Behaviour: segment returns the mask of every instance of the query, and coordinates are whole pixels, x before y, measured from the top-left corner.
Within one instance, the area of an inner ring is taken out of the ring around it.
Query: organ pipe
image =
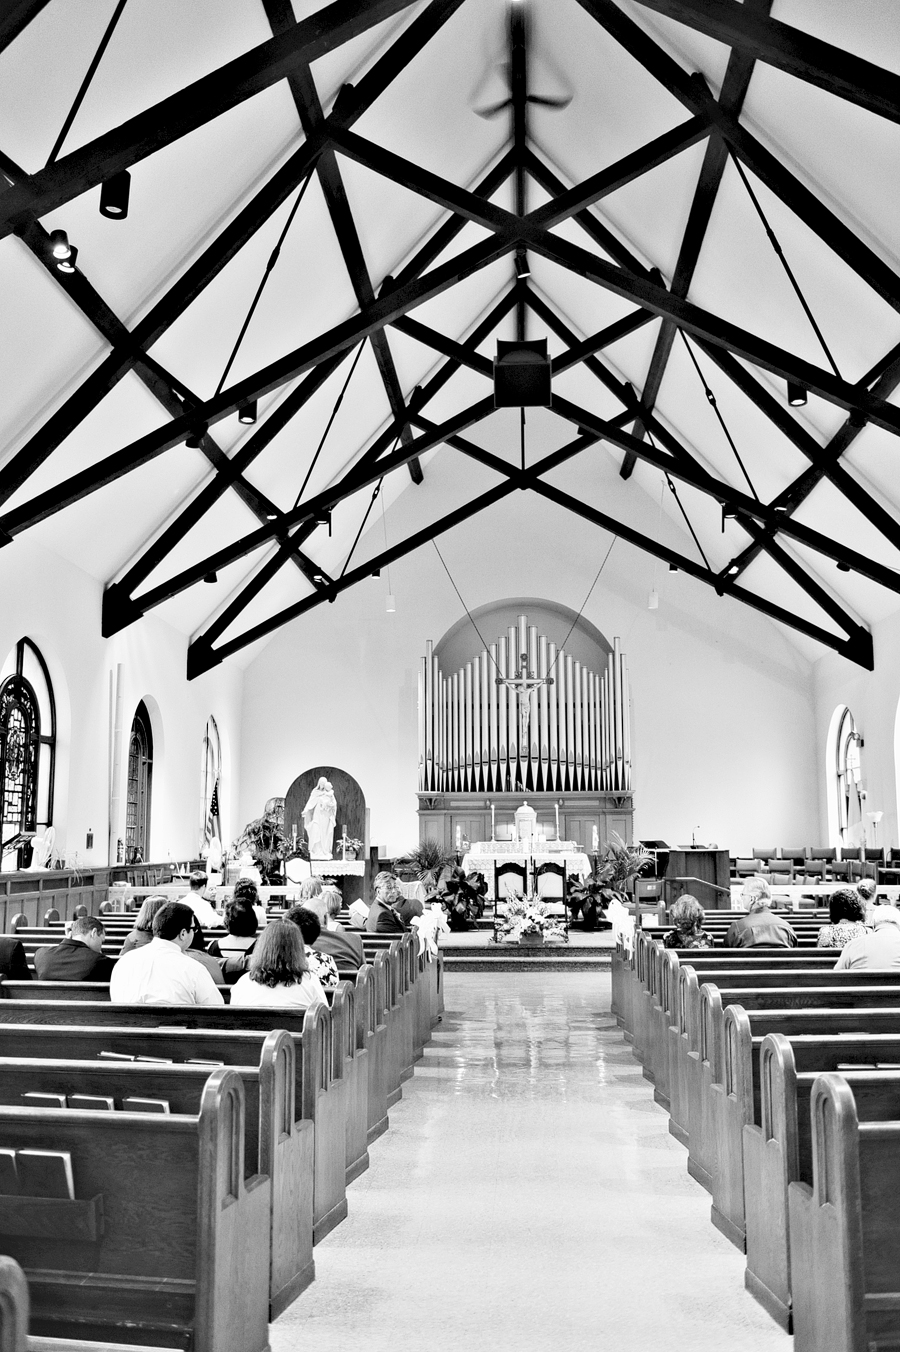
[[[603,669],[594,672],[572,653],[559,648],[522,616],[493,642],[455,672],[445,674],[429,640],[418,674],[419,792],[620,792],[631,790],[630,690],[626,660],[617,637]],[[524,676],[541,683],[519,691],[504,682]],[[524,700],[529,715],[526,729],[522,728],[519,700]]]

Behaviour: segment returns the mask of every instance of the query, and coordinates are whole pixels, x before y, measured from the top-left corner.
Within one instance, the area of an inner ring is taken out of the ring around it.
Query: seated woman
[[[166,895],[148,896],[144,901],[137,915],[133,930],[126,936],[121,949],[120,956],[133,950],[142,947],[151,942],[153,938],[152,925],[153,919],[159,909],[169,900]]]
[[[305,948],[305,954],[311,972],[317,976],[323,987],[327,989],[336,987],[339,983],[339,974],[334,958],[327,954],[314,950],[312,946],[320,938],[321,926],[318,916],[312,911],[302,906],[297,905],[290,908],[285,915],[285,920],[293,925],[300,931]]]
[[[231,992],[231,1006],[253,1006],[270,1005],[309,1008],[326,1002],[321,982],[309,969],[305,954],[302,935],[296,926],[284,921],[274,921],[263,931],[250,959],[249,971],[240,977]]]
[[[695,897],[684,893],[671,907],[671,918],[674,928],[664,939],[664,946],[668,948],[711,948],[714,944],[714,937],[703,929],[705,914],[703,908]]]
[[[864,902],[856,891],[850,888],[840,888],[831,894],[829,905],[829,924],[821,927],[818,932],[817,947],[836,948],[843,949],[849,942],[866,934]]]
[[[228,934],[211,942],[207,951],[210,956],[221,961],[226,982],[230,984],[248,970],[250,956],[257,941],[258,924],[255,909],[243,896],[235,896],[225,905],[225,923]]]
[[[249,878],[241,878],[235,884],[232,897],[233,901],[243,901],[254,909],[259,926],[265,926],[268,918],[265,907],[260,900],[257,884]]]

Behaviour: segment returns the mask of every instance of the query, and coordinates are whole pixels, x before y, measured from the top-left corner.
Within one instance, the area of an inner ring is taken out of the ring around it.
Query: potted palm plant
[[[422,882],[430,889],[437,889],[446,870],[455,863],[455,854],[447,852],[440,842],[432,838],[427,838],[405,855],[395,861],[395,869],[401,877]]]
[[[580,912],[584,929],[594,930],[603,917],[610,902],[615,898],[627,903],[627,892],[634,880],[652,861],[653,855],[639,844],[629,845],[617,833],[613,833],[603,857],[594,856],[591,875],[583,881],[571,883],[567,900],[574,917]]]

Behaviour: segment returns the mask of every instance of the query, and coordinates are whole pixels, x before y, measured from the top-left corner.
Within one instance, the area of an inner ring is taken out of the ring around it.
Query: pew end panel
[[[346,1181],[346,1085],[343,1080],[333,1080],[334,1055],[332,1040],[334,1025],[330,1010],[317,1006],[306,1011],[302,1031],[303,1059],[303,1116],[315,1122],[314,1143],[313,1244],[317,1244],[347,1216]]]
[[[790,1247],[788,1223],[788,1187],[798,1176],[798,1139],[796,1105],[796,1072],[790,1040],[780,1034],[770,1034],[764,1038],[760,1051],[760,1125],[752,1121],[752,1098],[747,1105],[751,1116],[743,1126],[744,1197],[747,1263],[744,1286],[789,1334],[793,1329],[790,1272]]]
[[[828,1073],[817,1078],[810,1100],[811,1135],[814,1141],[812,1186],[798,1181],[789,1186],[789,1219],[791,1242],[794,1333],[796,1352],[869,1352],[865,1324],[865,1282],[858,1126],[853,1094],[840,1075]]]
[[[208,1078],[197,1117],[0,1108],[0,1143],[6,1147],[71,1151],[77,1197],[103,1197],[103,1231],[93,1242],[4,1237],[0,1241],[24,1267],[30,1288],[33,1334],[196,1348],[198,1352],[264,1352],[267,1347],[267,1281],[254,1280],[253,1263],[267,1265],[270,1183],[265,1175],[244,1179],[244,1100],[242,1080],[234,1071],[222,1067]]]
[[[721,1014],[721,995],[715,985],[704,983],[699,990],[698,1019],[699,1024],[698,1073],[699,1094],[697,1110],[691,1120],[688,1165],[688,1173],[711,1193],[716,1171],[716,1117],[719,1095],[713,1095],[712,1088],[721,1075],[721,1055],[719,1046],[721,1022],[715,1015]]]
[[[29,1296],[27,1280],[19,1264],[8,1256],[0,1255],[0,1352],[27,1352],[29,1321]]]

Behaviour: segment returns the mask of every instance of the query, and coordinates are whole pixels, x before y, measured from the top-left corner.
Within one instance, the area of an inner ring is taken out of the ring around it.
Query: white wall
[[[868,672],[833,653],[826,654],[815,663],[814,678],[816,725],[817,785],[819,792],[819,818],[823,843],[828,829],[826,753],[830,720],[838,704],[846,704],[853,714],[864,741],[861,756],[863,784],[867,792],[865,811],[882,811],[884,816],[878,827],[877,846],[896,846],[900,840],[898,825],[897,753],[896,747],[898,704],[900,700],[900,617],[899,613],[873,625],[875,672]],[[868,842],[874,844],[871,824],[867,823]]]
[[[681,574],[670,575],[645,555],[619,541],[584,613],[608,639],[619,634],[628,658],[633,694],[633,751],[637,835],[685,843],[696,826],[699,838],[744,853],[753,845],[812,839],[818,828],[818,771],[810,664],[770,621]],[[281,631],[244,672],[242,813],[246,820],[260,812],[266,797],[284,793],[296,775],[316,764],[335,764],[356,776],[372,812],[372,840],[394,855],[417,842],[417,669],[428,638],[437,641],[461,615],[460,604],[431,544],[390,568],[397,613],[385,613],[386,575],[371,579]],[[470,609],[512,595],[543,597],[579,610],[610,539],[572,515],[529,494],[518,493],[438,541],[448,566]],[[433,463],[422,487],[413,490],[417,518],[428,520],[447,510]],[[387,515],[388,542],[401,534],[396,507]],[[659,611],[646,610],[650,585],[660,592]],[[382,545],[380,530],[368,553]]]
[[[148,617],[108,641],[100,632],[101,583],[24,537],[0,550],[0,663],[21,636],[32,638],[49,666],[57,708],[57,752],[54,815],[58,848],[87,864],[107,863],[110,741],[109,673],[123,664],[124,730],[122,757],[122,811],[118,834],[123,837],[128,732],[139,699],[149,704],[154,736],[154,763],[151,808],[151,854],[154,859],[195,855],[199,844],[201,743],[209,714],[215,715],[223,739],[226,774],[221,795],[223,827],[228,840],[240,830],[235,789],[240,777],[240,710],[243,673],[233,665],[221,666],[189,685],[184,677],[187,638],[155,617]],[[92,829],[95,848],[87,852],[84,838]]]

